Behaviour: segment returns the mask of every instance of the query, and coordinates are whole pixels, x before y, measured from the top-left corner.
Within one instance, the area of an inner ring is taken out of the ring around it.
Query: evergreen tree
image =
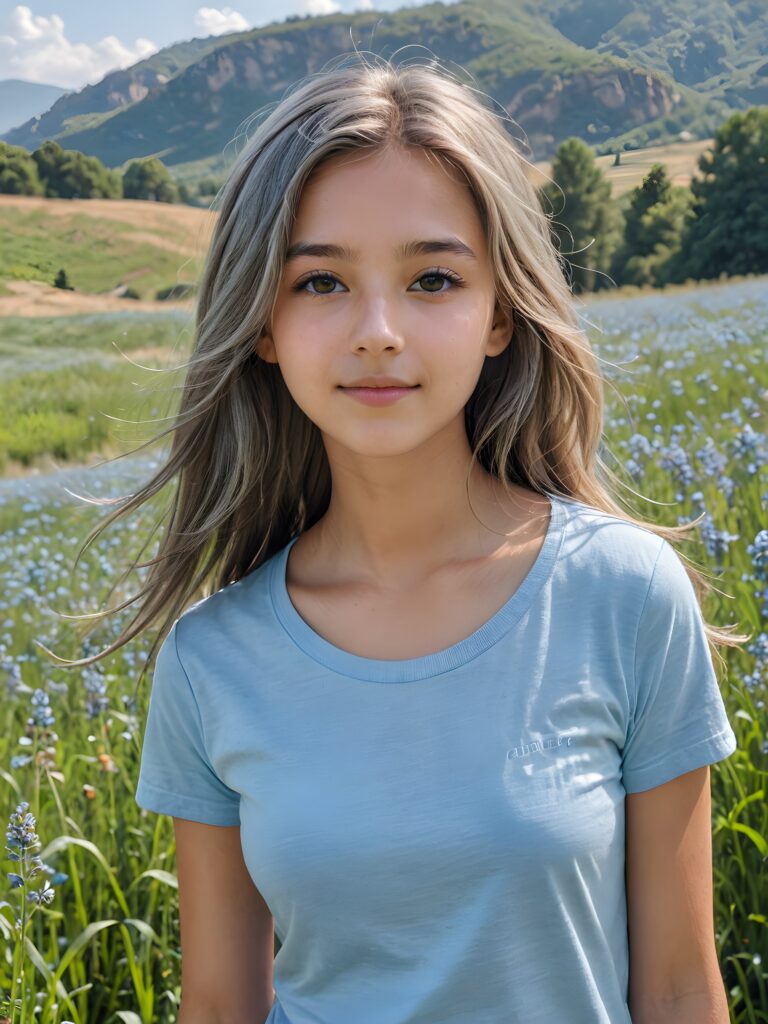
[[[643,216],[639,232],[646,243],[639,252],[629,254],[622,271],[614,275],[618,283],[630,283],[660,287],[673,281],[672,268],[680,254],[683,229],[693,201],[692,193],[685,187],[672,187],[669,197],[650,207]]]
[[[668,264],[679,250],[684,223],[693,198],[688,188],[672,187],[665,166],[655,162],[639,186],[630,192],[628,205],[624,217],[624,238],[614,254],[611,274],[618,285],[627,284],[659,286],[668,280]]]
[[[551,174],[554,184],[548,182],[542,190],[542,205],[550,218],[551,228],[556,238],[565,272],[574,293],[586,292],[614,286],[608,274],[612,253],[616,246],[620,230],[620,218],[611,199],[611,186],[596,163],[592,149],[579,138],[571,137],[558,146],[553,162]]]
[[[630,252],[645,255],[653,249],[655,238],[647,232],[648,223],[644,218],[646,213],[653,207],[668,200],[671,192],[671,184],[664,165],[659,163],[654,163],[640,185],[632,191],[629,208],[625,218],[624,231],[624,242]]]
[[[700,154],[698,167],[703,177],[693,177],[690,189],[694,197],[691,213],[686,222],[679,256],[672,271],[674,280],[709,279],[725,274],[766,273],[768,269],[768,107],[755,107],[728,117],[716,134],[713,147]]]

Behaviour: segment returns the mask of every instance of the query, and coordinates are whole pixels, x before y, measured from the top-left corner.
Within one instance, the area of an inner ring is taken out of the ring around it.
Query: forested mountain
[[[255,112],[277,101],[291,85],[354,47],[397,60],[434,56],[460,74],[471,74],[475,87],[491,94],[517,122],[525,153],[534,160],[548,159],[562,140],[575,134],[597,147],[643,146],[680,137],[709,138],[728,113],[768,99],[768,27],[762,0],[464,0],[454,4],[435,3],[391,12],[373,11],[289,19],[257,29],[174,45],[124,71],[112,73],[101,82],[58,100],[47,114],[0,136],[7,141],[32,150],[51,137],[63,146],[97,156],[110,167],[119,167],[132,158],[155,155],[171,166],[204,159],[225,151]]]

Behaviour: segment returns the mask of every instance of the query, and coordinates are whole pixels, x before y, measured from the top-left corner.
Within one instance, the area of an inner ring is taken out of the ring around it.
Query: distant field
[[[628,191],[640,185],[653,163],[661,163],[665,165],[673,185],[688,185],[691,179],[697,172],[697,162],[701,152],[713,146],[713,140],[682,142],[621,153],[621,165],[613,167],[614,158],[613,154],[597,157],[596,162],[611,185],[613,196],[618,198]],[[542,162],[534,165],[543,177],[533,179],[537,184],[541,185],[545,177],[551,174],[551,162]]]
[[[181,204],[168,204],[134,200],[70,200],[0,195],[0,317],[62,315],[126,309],[149,311],[167,309],[171,304],[154,300],[158,290],[178,283],[197,281],[216,217],[211,211]],[[712,143],[696,141],[623,153],[620,167],[612,167],[613,156],[596,158],[617,197],[639,184],[654,162],[664,163],[674,184],[686,184],[695,172],[699,154]],[[62,266],[76,291],[53,288],[53,279]],[[109,293],[123,283],[138,292],[140,300],[121,298]],[[533,182],[542,184],[552,167],[544,162],[530,172]],[[181,308],[192,309],[193,300],[172,303]]]

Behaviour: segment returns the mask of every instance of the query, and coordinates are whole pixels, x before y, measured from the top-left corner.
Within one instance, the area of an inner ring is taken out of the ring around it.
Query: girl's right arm
[[[215,826],[173,816],[175,834],[182,958],[182,998],[177,1024],[262,1024],[267,1019],[273,1000],[274,929],[272,915],[250,876],[243,858],[240,840],[240,826]]]

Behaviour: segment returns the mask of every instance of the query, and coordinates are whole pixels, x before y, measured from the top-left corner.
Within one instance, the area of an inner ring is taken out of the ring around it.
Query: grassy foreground
[[[55,460],[82,462],[94,453],[117,454],[154,433],[151,422],[144,427],[124,422],[150,419],[167,413],[174,380],[178,383],[182,376],[173,368],[184,361],[191,344],[191,317],[187,314],[146,314],[127,312],[51,318],[0,317],[0,406],[5,411],[0,426],[0,475],[10,475]]]

